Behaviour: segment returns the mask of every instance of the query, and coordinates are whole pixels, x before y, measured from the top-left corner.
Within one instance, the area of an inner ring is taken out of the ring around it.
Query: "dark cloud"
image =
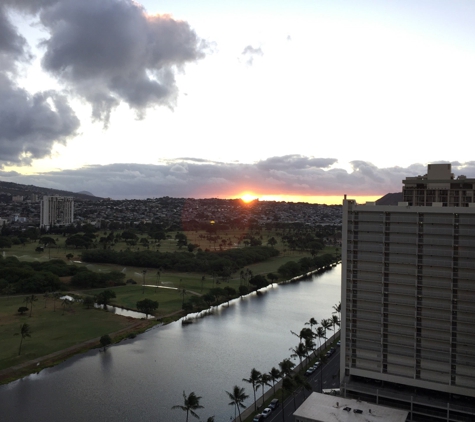
[[[255,57],[261,57],[264,55],[263,50],[259,47],[256,48],[250,45],[246,46],[241,54],[246,58],[246,63],[251,66],[253,63]]]
[[[185,161],[174,160],[156,165],[130,164],[90,165],[79,169],[45,173],[29,176],[0,174],[4,178],[14,182],[41,186],[77,192],[85,190],[102,197],[110,197],[116,199],[158,197],[164,196],[205,198],[214,197],[226,198],[237,195],[247,190],[262,195],[280,195],[311,196],[340,195],[359,196],[363,195],[382,196],[387,193],[401,191],[403,178],[426,173],[427,166],[423,164],[414,164],[406,168],[400,167],[378,168],[370,163],[359,161],[353,162],[353,170],[349,172],[343,169],[325,166],[298,165],[283,167],[278,162],[289,160],[285,157],[276,157],[253,164],[233,163],[209,163],[202,160],[189,158]],[[475,177],[475,162],[468,162],[452,168],[456,175],[464,174],[468,177]],[[328,159],[308,158],[324,163]],[[270,162],[277,163],[273,167]]]
[[[51,35],[43,44],[46,49],[42,62],[44,68],[92,105],[94,119],[108,122],[112,109],[122,101],[126,103],[142,117],[148,107],[161,105],[173,107],[176,97],[175,71],[182,68],[187,63],[203,58],[207,43],[198,38],[187,22],[173,19],[170,15],[148,15],[140,5],[130,0],[60,0],[41,10],[40,20]]]
[[[27,61],[30,57],[27,43],[8,19],[5,6],[0,6],[0,168],[6,164],[29,164],[32,159],[49,156],[55,143],[65,143],[67,138],[74,135],[79,126],[79,121],[69,106],[65,97],[54,91],[40,92],[32,95],[15,84],[18,63]]]
[[[12,81],[4,75],[0,74],[0,162],[14,164],[29,164],[32,159],[44,157],[50,155],[54,143],[64,143],[69,137],[74,135],[79,126],[79,121],[68,104],[66,98],[54,91],[41,92],[33,95],[14,85]]]
[[[299,155],[288,155],[280,157],[271,157],[258,163],[259,168],[264,170],[269,169],[279,170],[296,169],[323,168],[328,168],[337,162],[337,159],[331,158],[310,158],[305,156]]]

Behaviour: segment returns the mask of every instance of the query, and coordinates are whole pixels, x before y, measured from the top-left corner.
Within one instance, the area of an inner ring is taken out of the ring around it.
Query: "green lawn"
[[[133,324],[133,320],[95,309],[85,309],[81,304],[75,304],[63,310],[60,299],[55,302],[56,310],[54,312],[53,299],[47,299],[46,306],[42,295],[38,295],[38,301],[34,303],[32,316],[25,315],[21,316],[17,311],[20,306],[24,306],[24,296],[0,298],[0,355],[0,370],[33,359],[61,350],[93,338],[125,328]],[[24,323],[29,324],[32,332],[31,338],[24,338],[21,356],[17,356],[20,342],[20,326]]]

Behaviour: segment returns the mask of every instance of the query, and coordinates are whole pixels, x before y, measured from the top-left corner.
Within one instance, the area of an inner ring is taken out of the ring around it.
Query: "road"
[[[295,395],[295,406],[293,397],[286,399],[284,404],[272,412],[266,420],[266,422],[293,422],[293,414],[298,407],[304,402],[311,392],[321,392],[321,383],[323,380],[323,389],[339,388],[340,384],[339,380],[340,354],[340,348],[337,346],[335,353],[326,360],[328,361],[307,378],[312,387],[312,391],[304,391],[303,389],[299,390]]]

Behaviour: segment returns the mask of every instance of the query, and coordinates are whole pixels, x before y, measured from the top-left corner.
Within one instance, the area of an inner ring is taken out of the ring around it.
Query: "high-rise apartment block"
[[[341,386],[345,396],[410,410],[408,421],[475,421],[475,207],[471,200],[473,192],[472,181],[455,186],[449,167],[431,166],[425,179],[407,178],[404,182],[406,195],[413,179],[418,179],[410,201],[408,196],[397,206],[359,205],[353,200],[345,199],[343,204]],[[453,205],[456,197],[458,206]]]
[[[62,226],[71,224],[74,220],[74,201],[72,197],[48,196],[44,196],[40,204],[40,227],[48,229],[52,226]]]

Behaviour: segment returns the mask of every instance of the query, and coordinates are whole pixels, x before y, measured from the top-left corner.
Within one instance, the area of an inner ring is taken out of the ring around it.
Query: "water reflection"
[[[153,319],[156,317],[152,315],[148,315],[148,316],[144,313],[139,312],[126,309],[109,305],[106,305],[107,311],[121,316],[130,317],[136,319]],[[99,309],[103,309],[103,305],[100,305],[96,303],[95,302],[94,307]]]

